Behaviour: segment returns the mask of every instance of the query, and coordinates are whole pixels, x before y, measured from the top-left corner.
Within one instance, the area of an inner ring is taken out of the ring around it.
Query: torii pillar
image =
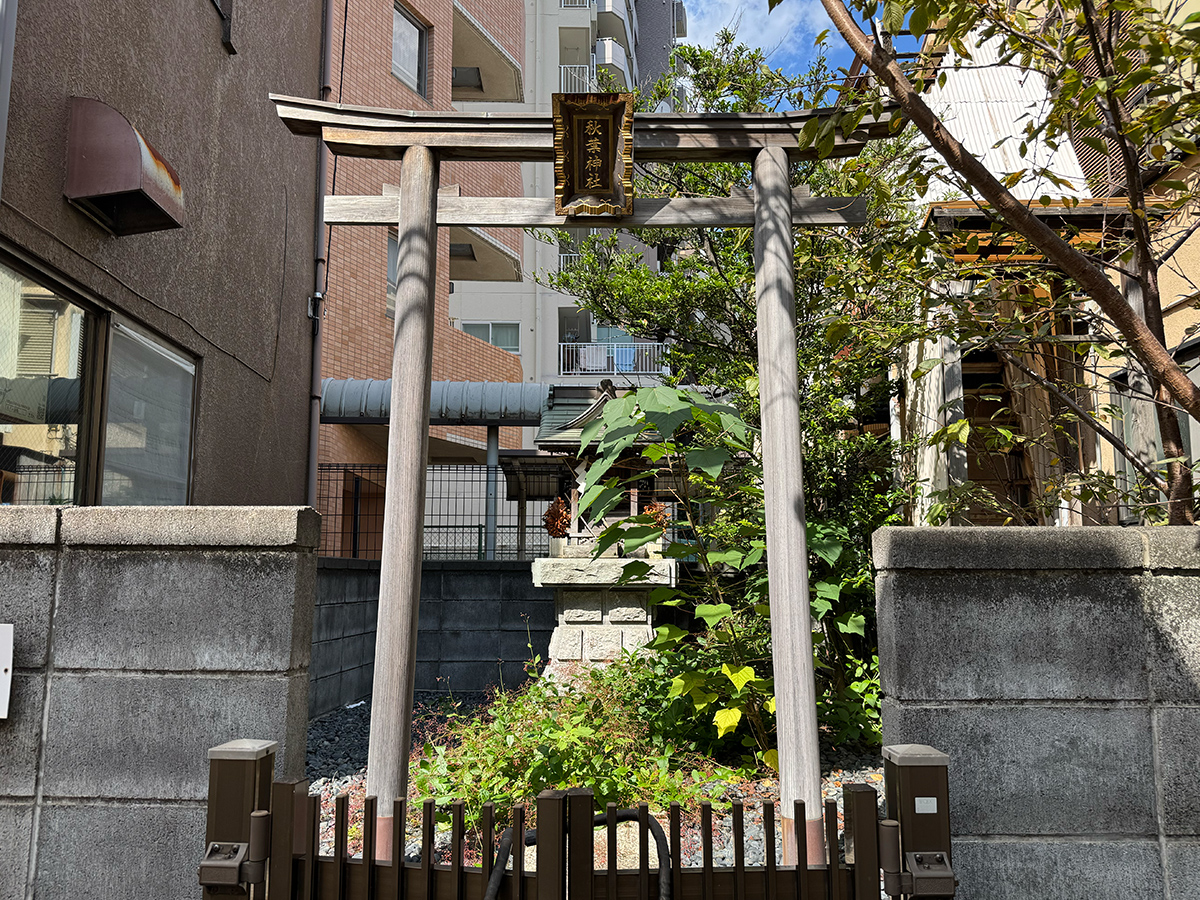
[[[386,486],[366,794],[377,797],[382,811],[377,846],[385,859],[391,853],[393,827],[398,827],[391,817],[394,801],[407,796],[423,540],[436,277],[438,160],[428,147],[409,146],[402,157],[398,230],[398,256]]]

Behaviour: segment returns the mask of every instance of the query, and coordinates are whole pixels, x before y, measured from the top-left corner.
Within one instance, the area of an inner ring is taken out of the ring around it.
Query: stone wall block
[[[304,573],[314,562],[289,553],[248,551],[149,551],[67,550],[62,556],[55,630],[55,652],[58,665],[72,668],[169,670],[285,670],[307,664],[312,625],[311,594],[301,593],[310,583]]]
[[[33,801],[15,803],[4,801],[0,803],[0,843],[5,861],[0,867],[0,900],[26,900],[26,864],[29,854],[33,817]]]
[[[1162,768],[1161,779],[1163,806],[1163,826],[1166,834],[1174,836],[1200,836],[1200,783],[1197,779],[1197,767],[1200,760],[1200,707],[1160,707],[1153,712],[1157,719],[1158,755]]]
[[[1047,839],[1028,841],[958,838],[952,844],[953,869],[961,882],[954,900],[1088,900],[1163,897],[1163,874],[1157,842],[1152,840],[1070,841]],[[1175,897],[1196,895],[1174,893]]]
[[[1156,575],[1142,579],[1145,591],[1146,622],[1150,634],[1152,678],[1155,699],[1161,702],[1200,702],[1200,576]]]
[[[500,629],[501,622],[500,618],[501,602],[497,599],[489,599],[484,596],[475,599],[459,600],[443,600],[441,606],[441,628],[447,630],[473,630],[494,632]]]
[[[1167,841],[1166,858],[1167,872],[1172,898],[1200,898],[1200,842],[1192,841]]]
[[[1148,547],[1148,565],[1154,571],[1185,570],[1200,572],[1200,535],[1195,528],[1181,527],[1145,527],[1136,530],[1143,535]]]
[[[205,800],[208,780],[207,750],[232,739],[246,737],[286,741],[291,751],[303,759],[307,675],[217,677],[96,674],[58,674],[51,680],[48,742],[43,751],[44,790],[47,797],[74,797]],[[288,721],[288,702],[303,699],[292,722]],[[277,773],[284,773],[287,760],[277,759]]]
[[[620,656],[623,637],[621,628],[609,626],[598,626],[584,629],[583,633],[584,641],[584,658],[589,661],[607,661],[615,659]]]
[[[647,625],[642,627],[622,627],[622,649],[627,651],[634,652],[644,649],[655,637],[654,630]]]
[[[643,623],[648,621],[649,615],[647,608],[647,592],[633,591],[610,591],[606,597],[605,610],[605,620],[612,624]]]
[[[879,570],[918,569],[946,570],[1103,570],[1141,568],[1146,557],[1144,537],[1137,529],[1101,528],[1066,528],[1062,529],[990,527],[950,528],[907,527],[887,527],[876,532],[872,539],[874,566]]]
[[[560,626],[554,630],[549,649],[550,657],[555,660],[576,661],[583,659],[583,628]]]
[[[61,542],[69,546],[126,547],[235,547],[274,548],[313,551],[319,546],[320,516],[313,508],[304,507],[140,506],[136,507],[74,507],[62,509]]]
[[[35,780],[42,723],[45,676],[41,674],[13,673],[8,719],[0,719],[0,797],[33,797],[35,793]]]
[[[146,894],[146,886],[153,884],[156,897],[199,897],[196,869],[205,844],[205,809],[201,806],[118,805],[112,806],[50,804],[42,810],[39,840],[39,858],[61,861],[58,865],[41,865],[35,889],[38,900],[77,900],[85,897],[130,900]],[[195,859],[195,864],[179,865],[165,862]]]
[[[589,591],[563,590],[561,594],[562,615],[560,620],[565,624],[600,624],[603,620],[604,595],[602,591]]]
[[[968,572],[892,572],[879,577],[877,604],[882,627],[880,652],[883,688],[888,695],[910,700],[1045,699],[1127,700],[1148,698],[1147,644],[1137,578],[1072,571],[1036,574]]]
[[[14,662],[15,667],[38,668],[45,665],[54,586],[54,554],[51,548],[39,549],[0,549],[0,622],[13,624]],[[7,524],[5,516],[0,515],[0,530]],[[0,507],[0,514],[9,511],[9,507]]]
[[[950,753],[950,803],[952,832],[959,835],[1152,835],[1156,833],[1155,793],[1149,710],[1133,708],[1090,708],[1015,706],[906,706],[889,699],[884,704],[884,744],[913,743],[929,744]]]
[[[25,549],[40,545],[53,546],[57,539],[60,508],[51,506],[0,506],[0,547],[9,546]]]

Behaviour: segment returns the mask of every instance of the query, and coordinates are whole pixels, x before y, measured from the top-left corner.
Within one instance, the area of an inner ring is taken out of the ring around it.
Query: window
[[[420,95],[426,96],[426,82],[428,30],[397,3],[393,11],[393,45],[392,70],[394,75]]]
[[[462,331],[502,349],[518,355],[520,351],[519,343],[520,323],[504,323],[469,322],[463,323]]]
[[[0,263],[0,504],[184,504],[189,501],[195,364],[157,340],[93,308],[89,308]]]
[[[181,505],[187,503],[191,448],[192,407],[195,366],[155,340],[117,322],[112,330],[105,435],[102,503],[109,505]]]
[[[387,315],[394,317],[395,309],[398,272],[398,239],[396,233],[389,233],[387,249],[388,266],[387,271],[387,289],[385,309]]]

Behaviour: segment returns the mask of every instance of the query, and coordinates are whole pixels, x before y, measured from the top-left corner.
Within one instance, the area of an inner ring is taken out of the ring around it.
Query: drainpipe
[[[317,141],[317,166],[314,232],[314,285],[308,313],[312,322],[310,412],[308,443],[308,463],[306,501],[309,506],[315,507],[317,503],[318,450],[322,385],[322,344],[321,325],[323,316],[324,292],[327,267],[326,228],[323,219],[324,201],[328,172],[328,152],[323,141]],[[326,0],[322,33],[322,53],[320,99],[328,102],[332,92],[331,80],[333,28],[333,0]]]
[[[488,425],[487,430],[487,441],[486,460],[487,468],[485,522],[485,559],[494,561],[496,553],[497,521],[497,485],[499,441],[499,425]]]

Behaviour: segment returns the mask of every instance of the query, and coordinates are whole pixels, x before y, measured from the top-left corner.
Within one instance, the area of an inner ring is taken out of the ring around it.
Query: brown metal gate
[[[613,804],[596,816],[590,790],[544,791],[536,799],[535,865],[527,868],[527,850],[521,840],[512,840],[512,867],[496,878],[495,900],[787,900],[879,900],[881,887],[877,792],[869,785],[844,785],[844,861],[840,860],[837,803],[828,800],[823,811],[827,843],[835,862],[782,867],[775,861],[775,804],[761,804],[765,866],[745,866],[745,807],[739,800],[732,804],[734,866],[713,866],[712,805],[705,801],[700,808],[702,866],[683,867],[681,807],[671,803],[665,830],[652,820],[645,803],[632,811],[619,811]],[[399,827],[385,853],[375,843],[377,805],[374,797],[365,798],[362,858],[348,854],[349,797],[336,797],[333,856],[320,855],[320,796],[308,796],[308,781],[272,782],[275,744],[245,741],[211,751],[207,830],[208,851],[200,871],[206,899],[234,894],[272,900],[484,900],[496,857],[496,822],[491,803],[480,811],[482,865],[464,865],[465,807],[461,801],[451,803],[450,861],[435,862],[435,800],[421,804],[420,863],[392,863],[404,854],[406,802],[396,801],[392,814]],[[638,868],[617,870],[617,819],[638,822]],[[597,827],[607,829],[607,867],[594,867],[594,832]],[[662,841],[669,866],[649,868],[650,840]],[[526,834],[526,806],[514,806],[511,828],[514,835]],[[802,802],[793,810],[795,821],[806,820]]]

